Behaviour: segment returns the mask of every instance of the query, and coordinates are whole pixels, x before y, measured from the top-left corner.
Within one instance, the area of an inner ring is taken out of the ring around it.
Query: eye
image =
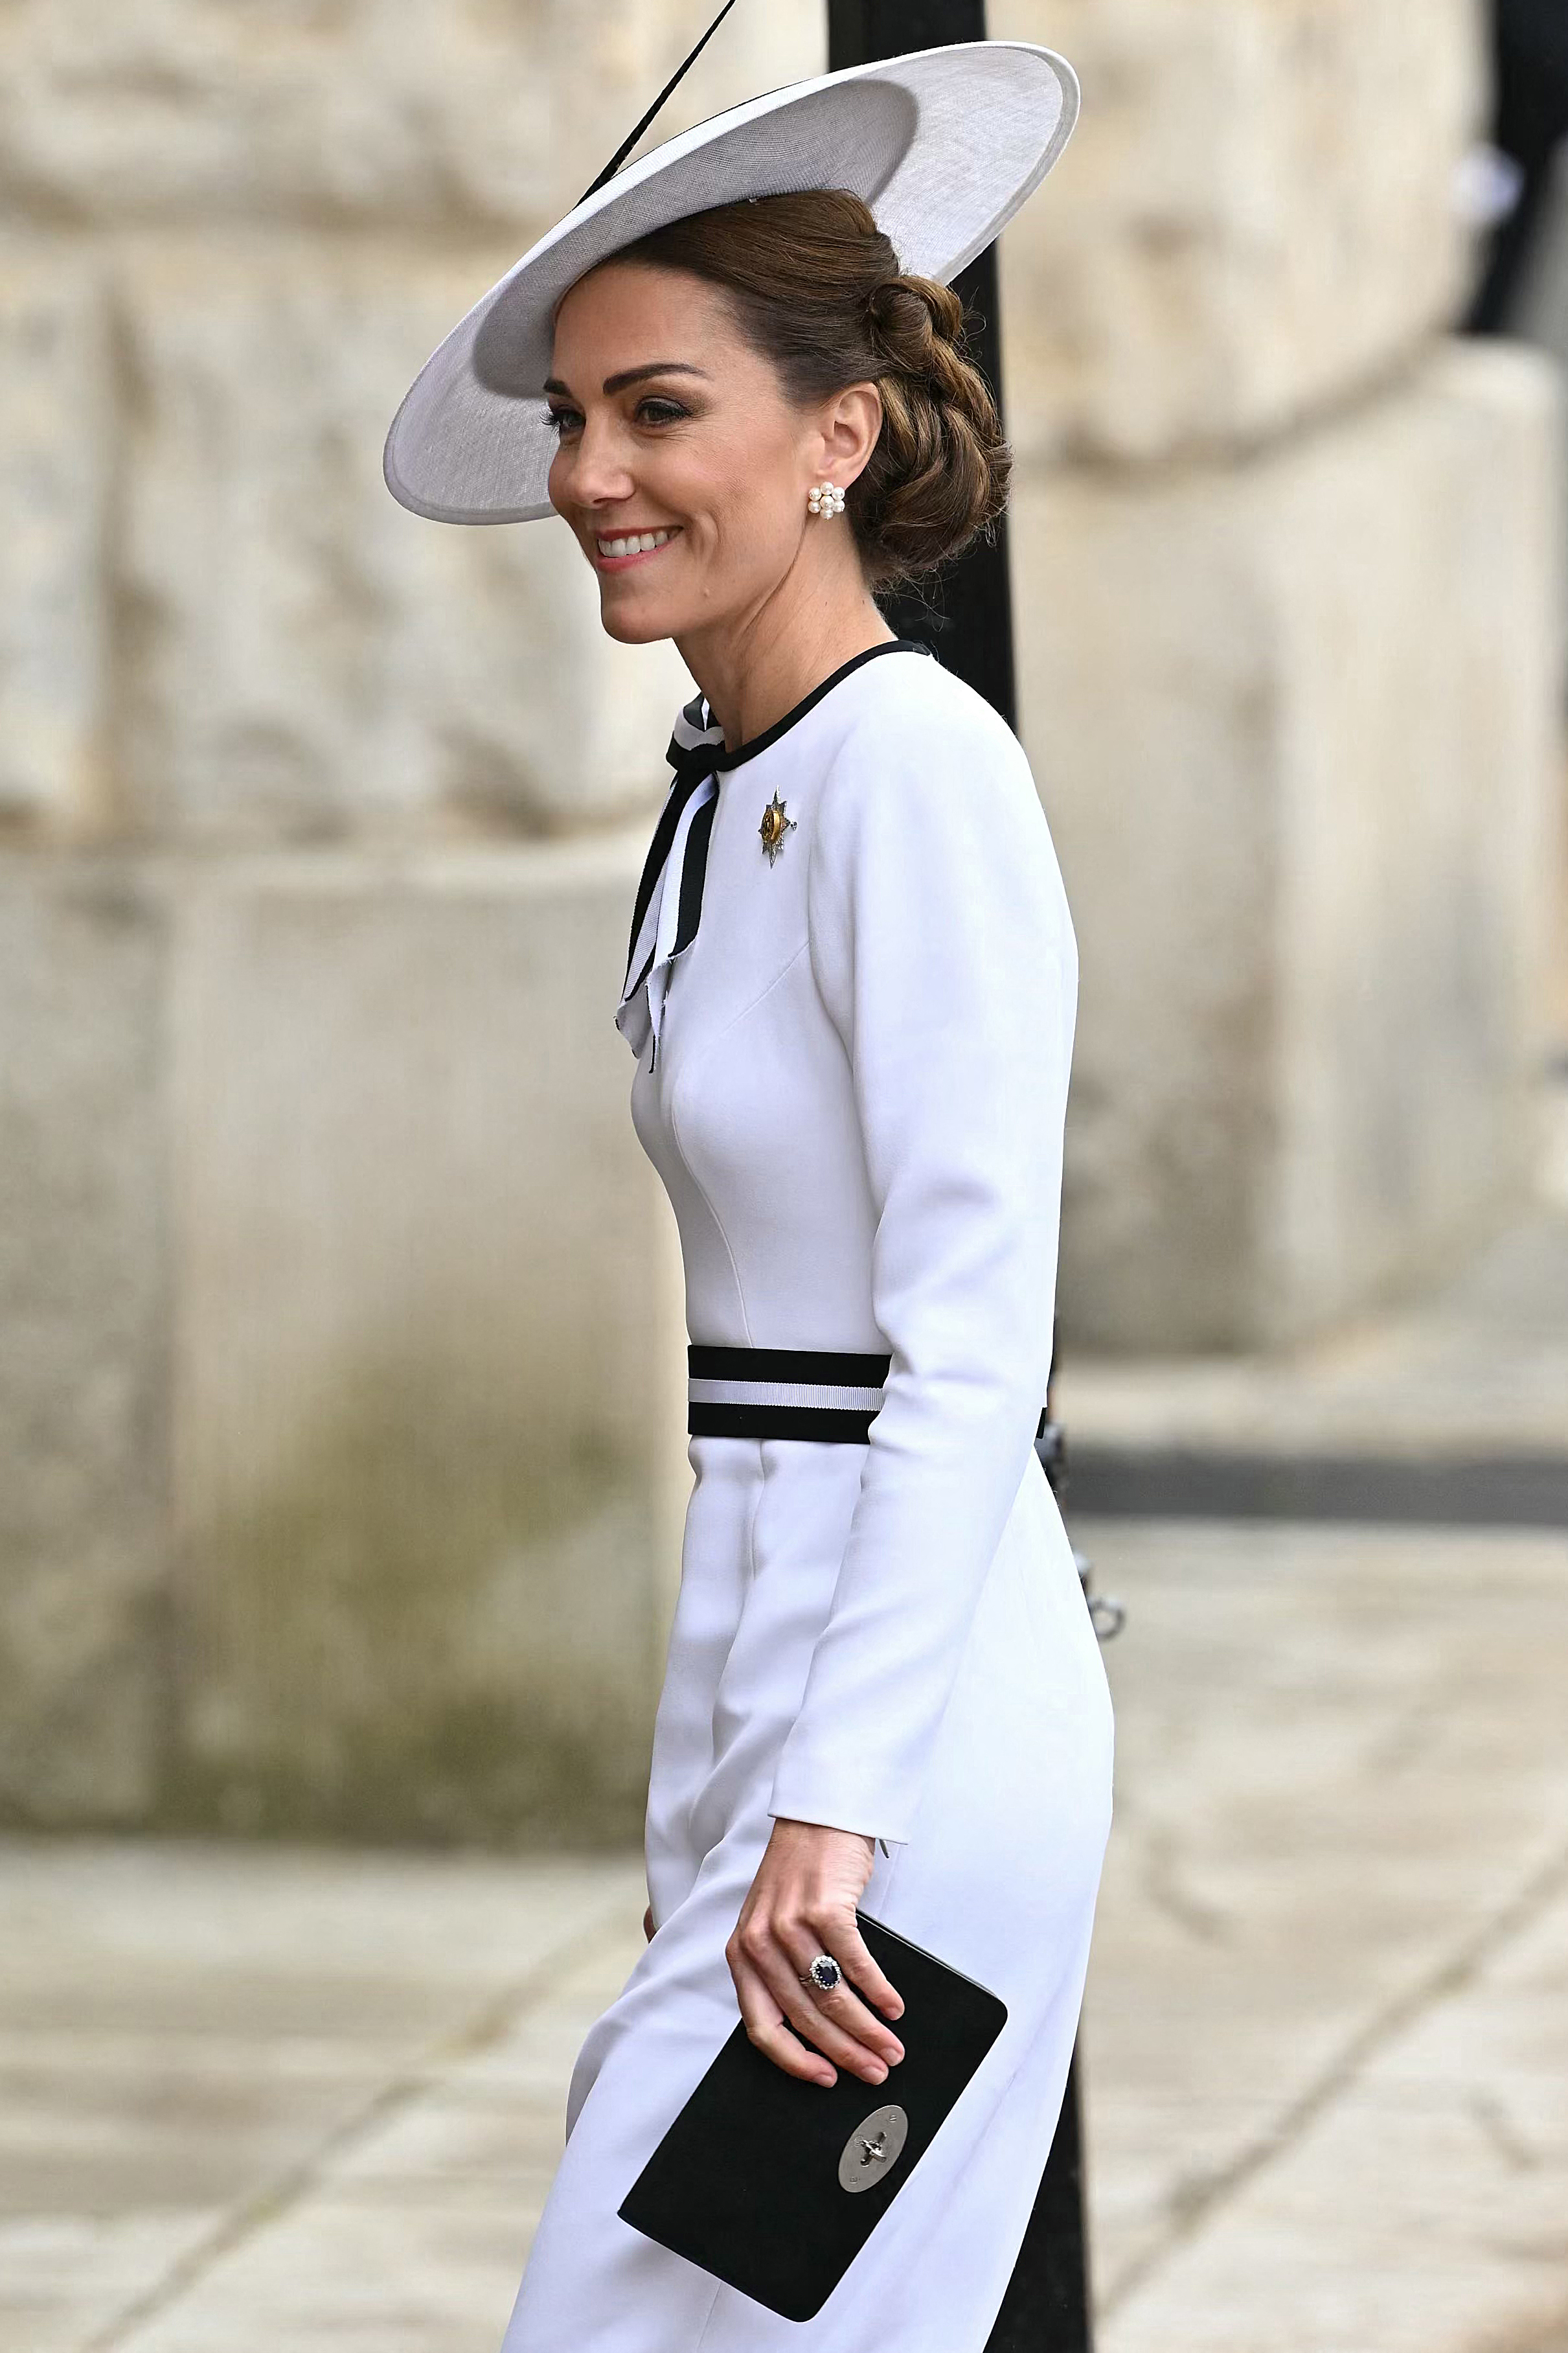
[[[642,423],[650,426],[670,426],[685,417],[691,417],[691,411],[684,403],[657,393],[648,393],[632,412]],[[558,438],[563,433],[576,433],[583,421],[582,410],[545,406],[545,421]]]

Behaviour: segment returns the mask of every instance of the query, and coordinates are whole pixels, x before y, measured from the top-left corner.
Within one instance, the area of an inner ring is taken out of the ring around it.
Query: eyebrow
[[[615,375],[605,379],[602,389],[605,395],[611,395],[633,384],[656,375],[690,375],[710,381],[706,372],[692,364],[680,363],[652,363]],[[552,377],[546,379],[542,388],[545,393],[570,396],[570,388],[561,380]]]

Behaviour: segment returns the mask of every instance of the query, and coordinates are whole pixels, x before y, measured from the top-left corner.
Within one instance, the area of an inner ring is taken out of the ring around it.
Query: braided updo
[[[777,369],[785,397],[804,407],[858,382],[878,384],[884,417],[873,454],[847,493],[847,512],[871,588],[898,587],[946,564],[992,524],[1005,506],[1012,461],[991,392],[968,353],[962,301],[941,281],[902,272],[892,246],[860,197],[847,190],[813,190],[719,206],[669,224],[617,250],[614,259],[686,270],[727,292],[741,334]]]

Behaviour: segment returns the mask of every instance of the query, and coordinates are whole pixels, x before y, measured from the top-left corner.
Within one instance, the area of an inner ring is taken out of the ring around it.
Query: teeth
[[[598,538],[597,544],[601,554],[609,557],[620,556],[637,552],[646,552],[667,543],[676,533],[670,528],[654,532],[611,539]]]

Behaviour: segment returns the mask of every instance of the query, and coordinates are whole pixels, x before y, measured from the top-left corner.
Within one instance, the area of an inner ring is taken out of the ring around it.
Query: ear
[[[880,391],[875,383],[866,382],[847,387],[837,396],[824,427],[824,459],[837,469],[853,469],[849,480],[864,469],[876,447],[884,417]]]

